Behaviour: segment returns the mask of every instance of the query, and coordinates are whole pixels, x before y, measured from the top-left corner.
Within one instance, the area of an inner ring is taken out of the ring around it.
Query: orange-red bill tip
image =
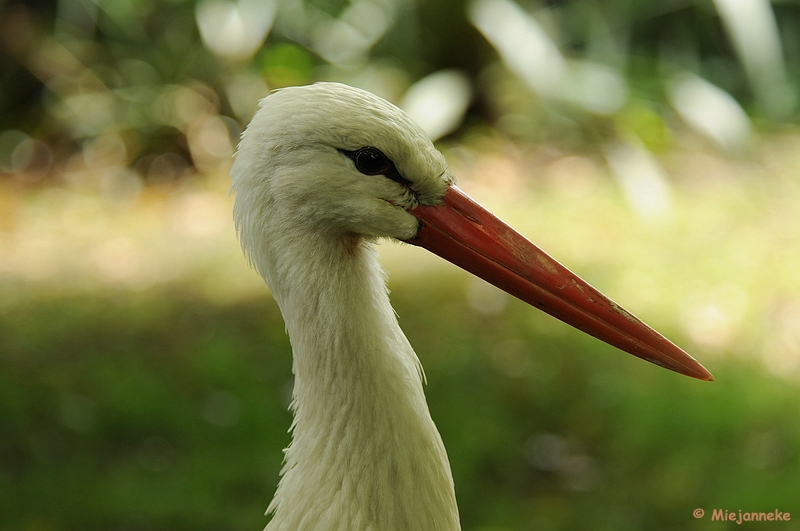
[[[427,249],[511,294],[582,331],[638,357],[679,373],[702,380],[713,381],[713,376],[691,356],[626,310],[605,296],[469,197],[456,186],[451,186],[445,194],[443,204],[428,206],[420,205],[411,211],[420,221],[420,228],[415,237],[406,241]]]

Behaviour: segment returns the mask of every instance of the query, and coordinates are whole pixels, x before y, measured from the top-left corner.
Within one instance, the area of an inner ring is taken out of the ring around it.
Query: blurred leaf
[[[270,87],[281,87],[305,84],[313,80],[314,60],[308,51],[298,45],[289,43],[281,43],[265,47],[258,56],[257,61],[260,71]]]

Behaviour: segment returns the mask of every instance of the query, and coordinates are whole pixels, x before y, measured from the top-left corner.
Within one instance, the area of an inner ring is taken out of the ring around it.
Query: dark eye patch
[[[410,187],[412,183],[400,174],[392,161],[381,151],[374,147],[367,146],[354,151],[338,150],[352,160],[357,170],[366,175],[382,175],[406,187]]]

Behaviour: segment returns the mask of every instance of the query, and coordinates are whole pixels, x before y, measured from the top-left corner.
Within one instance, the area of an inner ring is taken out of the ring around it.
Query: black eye
[[[391,168],[391,164],[388,158],[378,149],[371,147],[364,147],[353,153],[352,158],[357,169],[362,173],[368,175],[375,175],[388,172]]]
[[[339,150],[342,153],[353,161],[358,171],[366,175],[383,175],[387,178],[409,188],[412,188],[412,183],[400,174],[392,161],[383,153],[379,149],[372,147],[364,147],[355,151]]]

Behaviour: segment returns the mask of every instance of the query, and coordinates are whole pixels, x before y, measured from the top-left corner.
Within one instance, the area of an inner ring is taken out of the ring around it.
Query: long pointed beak
[[[418,234],[407,242],[427,249],[518,298],[544,311],[570,325],[626,352],[660,366],[697,379],[711,381],[714,377],[691,356],[626,310],[605,296],[469,197],[454,184],[447,191],[442,205],[416,207],[410,212],[421,221]]]

